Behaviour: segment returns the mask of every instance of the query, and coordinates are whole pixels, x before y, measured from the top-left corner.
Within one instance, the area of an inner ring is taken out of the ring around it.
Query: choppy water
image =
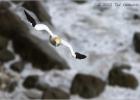
[[[113,66],[111,65],[116,62],[121,63],[126,63],[132,65],[132,71],[128,73],[133,73],[138,79],[140,82],[140,61],[140,55],[136,54],[133,49],[132,40],[133,35],[135,31],[140,31],[140,20],[135,21],[132,17],[134,13],[139,14],[140,12],[140,1],[116,1],[118,0],[112,1],[108,1],[108,4],[112,3],[111,5],[98,7],[99,1],[94,0],[90,0],[83,4],[77,4],[69,0],[47,0],[46,4],[46,9],[48,9],[50,14],[52,18],[52,21],[56,29],[56,33],[63,37],[72,44],[75,50],[87,54],[88,58],[85,60],[76,60],[71,57],[68,50],[63,47],[57,48],[59,53],[65,58],[70,65],[73,71],[89,74],[95,75],[105,80],[107,77],[109,69]],[[123,89],[123,88],[107,86],[106,90],[102,95],[95,99],[99,100],[106,99],[118,99],[127,100],[134,99],[138,100],[140,97],[140,87],[136,90]],[[121,6],[115,6],[114,2],[115,3],[121,3]],[[134,6],[123,6],[129,3]],[[107,1],[103,0],[99,2],[102,3]]]

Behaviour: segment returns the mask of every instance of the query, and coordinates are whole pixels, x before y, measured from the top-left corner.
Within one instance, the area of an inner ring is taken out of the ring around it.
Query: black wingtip
[[[76,56],[76,59],[85,59],[87,56],[79,53],[77,52],[75,52]]]
[[[31,23],[32,23],[33,28],[36,24],[36,22],[34,18],[32,17],[31,16],[26,10],[24,10],[25,16],[26,14],[27,20]]]

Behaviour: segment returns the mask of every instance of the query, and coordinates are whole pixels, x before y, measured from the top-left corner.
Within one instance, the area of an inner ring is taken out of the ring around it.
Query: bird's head
[[[54,37],[50,36],[50,40],[51,44],[55,46],[59,46],[61,43],[61,38],[58,36],[52,36]]]

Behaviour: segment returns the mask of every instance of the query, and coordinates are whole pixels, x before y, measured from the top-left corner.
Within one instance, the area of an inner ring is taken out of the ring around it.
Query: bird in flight
[[[64,40],[60,37],[59,36],[52,33],[52,32],[47,25],[38,23],[36,21],[28,12],[24,10],[24,12],[28,21],[30,22],[35,29],[40,31],[43,30],[47,31],[47,32],[50,36],[50,38],[49,39],[51,44],[57,47],[57,46],[62,45],[67,46],[65,47],[69,48],[70,51],[72,56],[77,59],[82,59],[86,58],[86,55],[82,54],[78,52],[74,52],[73,48],[72,47],[68,42]]]

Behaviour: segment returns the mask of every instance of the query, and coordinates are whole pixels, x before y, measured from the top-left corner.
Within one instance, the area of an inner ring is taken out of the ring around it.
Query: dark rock
[[[39,76],[37,75],[31,75],[29,76],[24,80],[23,85],[25,88],[30,89],[36,89],[42,91],[46,91],[44,90],[48,89],[48,87],[51,87],[47,84],[41,84],[39,81]]]
[[[10,11],[7,7],[3,6],[2,7],[0,2],[0,31],[1,35],[5,36],[9,38],[13,41],[13,45],[15,52],[19,54],[24,61],[30,62],[34,65],[33,66],[43,70],[58,69],[68,69],[69,67],[69,66],[65,60],[58,54],[54,48],[49,45],[49,43],[44,42],[46,41],[41,40],[35,36],[31,34],[28,27],[17,15]]]
[[[24,95],[29,99],[27,100],[43,100],[41,99],[42,95],[42,91],[39,91],[35,89],[30,89],[32,90],[28,90],[24,91]]]
[[[7,8],[11,7],[11,3],[7,1],[0,1],[1,6],[7,7]]]
[[[18,61],[20,62],[16,62],[12,64],[10,68],[15,71],[20,73],[21,71],[22,73],[23,68],[24,70],[25,62],[23,61]]]
[[[7,89],[7,91],[11,93],[12,92],[13,92],[18,84],[16,81],[11,81],[8,86]]]
[[[6,49],[6,48],[8,44],[8,39],[4,38],[6,37],[0,36],[0,49]]]
[[[135,32],[133,38],[133,42],[134,48],[137,53],[140,53],[140,32]]]
[[[79,74],[77,74],[74,79],[72,83],[71,89],[70,90],[72,94],[79,94],[81,97],[86,98],[90,98],[99,96],[104,90],[105,88],[106,83],[100,79],[94,76]]]
[[[0,50],[0,61],[2,62],[6,62],[14,59],[15,57],[13,53],[7,50],[3,49],[4,50]]]
[[[59,89],[55,88],[49,88],[47,89],[43,92],[42,99],[69,99],[70,97],[71,96],[67,93]]]
[[[41,84],[39,81],[36,85],[36,89],[43,91],[45,91],[45,90],[49,88],[47,87],[51,87],[47,84]]]
[[[111,69],[109,73],[108,80],[109,85],[116,86],[124,87],[127,88],[136,89],[138,85],[138,81],[135,77],[135,76],[132,75],[124,72],[121,70],[125,69],[130,70],[131,68],[131,66],[123,64],[121,65],[114,64],[112,69]]]
[[[86,3],[87,0],[74,0],[72,1],[78,4],[82,4]]]
[[[134,14],[133,17],[134,20],[140,20],[140,15],[136,14]]]
[[[32,76],[28,76],[25,80],[24,79],[23,86],[28,89],[36,88],[38,81],[39,76],[35,75],[30,75]]]
[[[63,70],[63,69],[67,69],[69,68],[68,65],[64,59],[59,55],[58,54],[49,44],[39,40],[35,37],[28,37],[31,39],[19,37],[17,38],[13,41],[14,45],[13,46],[16,53],[20,54],[20,56],[21,56],[23,60],[28,62],[28,61],[32,62],[33,66],[42,70],[60,69]]]

